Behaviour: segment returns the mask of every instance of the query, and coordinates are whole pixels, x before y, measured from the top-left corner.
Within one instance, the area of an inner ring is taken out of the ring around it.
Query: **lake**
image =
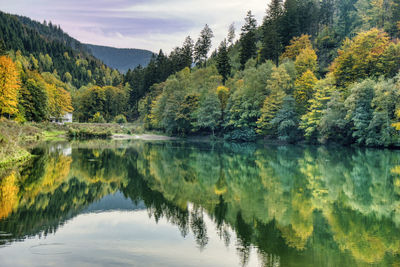
[[[271,146],[255,144],[203,143],[176,141],[92,141],[78,142],[54,142],[41,145],[32,150],[36,157],[26,165],[0,171],[0,266],[257,266],[399,266],[400,260],[400,151],[336,147],[298,146]]]

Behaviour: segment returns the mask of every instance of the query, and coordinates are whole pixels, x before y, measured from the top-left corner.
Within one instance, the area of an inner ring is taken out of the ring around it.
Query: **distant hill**
[[[108,66],[118,70],[124,73],[129,69],[133,69],[139,65],[147,66],[153,54],[153,52],[147,50],[135,49],[124,49],[102,46],[95,45],[89,44],[85,44],[87,51],[97,58],[101,60]]]

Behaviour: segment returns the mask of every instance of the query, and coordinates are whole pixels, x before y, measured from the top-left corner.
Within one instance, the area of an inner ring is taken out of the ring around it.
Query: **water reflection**
[[[375,264],[384,265],[400,263],[400,155],[399,151],[289,146],[264,147],[251,144],[201,144],[181,142],[117,142],[92,141],[81,143],[53,144],[35,149],[37,156],[28,166],[2,171],[0,183],[0,244],[10,246],[31,236],[45,236],[56,231],[79,214],[115,210],[145,210],[155,223],[163,221],[178,228],[183,237],[193,236],[195,249],[202,251],[210,246],[210,227],[215,228],[219,240],[228,247],[233,246],[240,258],[239,265],[252,265],[252,254],[257,253],[257,261],[265,266],[347,266]]]

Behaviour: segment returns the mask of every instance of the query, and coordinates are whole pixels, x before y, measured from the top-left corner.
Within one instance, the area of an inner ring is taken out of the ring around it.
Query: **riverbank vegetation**
[[[73,111],[75,121],[96,123],[133,121],[138,120],[143,123],[146,130],[155,130],[178,136],[199,135],[216,135],[230,140],[247,141],[258,139],[278,139],[284,142],[336,143],[391,147],[399,145],[400,115],[400,74],[400,5],[393,0],[383,1],[355,0],[322,1],[274,0],[269,5],[264,19],[259,26],[250,10],[247,14],[239,36],[235,42],[235,27],[231,24],[226,38],[210,56],[214,34],[206,24],[195,42],[189,35],[182,45],[167,55],[160,51],[145,68],[141,66],[122,74],[107,67],[85,51],[58,27],[50,24],[34,22],[26,18],[1,13],[2,24],[0,37],[4,42],[0,60],[0,115],[18,121],[48,121]]]

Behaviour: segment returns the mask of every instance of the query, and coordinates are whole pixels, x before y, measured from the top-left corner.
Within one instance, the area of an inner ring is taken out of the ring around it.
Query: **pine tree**
[[[235,32],[235,26],[233,22],[229,27],[227,39],[228,45],[231,46],[233,45],[235,37],[236,37]]]
[[[273,60],[277,65],[279,62],[279,56],[281,52],[282,48],[282,38],[280,32],[280,21],[282,17],[283,12],[282,7],[282,0],[272,0],[268,7],[267,13],[264,19],[262,27],[263,36],[262,43],[261,53],[260,57],[261,61],[268,60]]]
[[[224,86],[227,79],[230,75],[231,71],[231,66],[229,60],[226,40],[225,40],[221,42],[218,52],[217,59],[217,68],[219,73],[222,77],[222,80]]]
[[[5,44],[3,40],[1,38],[0,40],[0,56],[4,56],[7,55],[7,52]]]
[[[194,43],[190,36],[187,36],[183,44],[181,51],[182,51],[183,63],[184,66],[187,67],[191,68],[193,61],[193,53]]]
[[[255,33],[257,24],[256,20],[250,10],[248,12],[245,19],[245,23],[242,27],[241,30],[242,30],[241,34],[240,43],[240,61],[241,67],[243,70],[247,61],[255,56],[256,56],[257,49],[256,44],[256,35]]]
[[[205,68],[206,67],[207,55],[211,48],[211,40],[214,36],[213,32],[210,27],[206,24],[202,31],[201,30],[200,36],[197,41],[194,47],[194,55],[196,64],[200,65],[200,66],[204,64]]]

